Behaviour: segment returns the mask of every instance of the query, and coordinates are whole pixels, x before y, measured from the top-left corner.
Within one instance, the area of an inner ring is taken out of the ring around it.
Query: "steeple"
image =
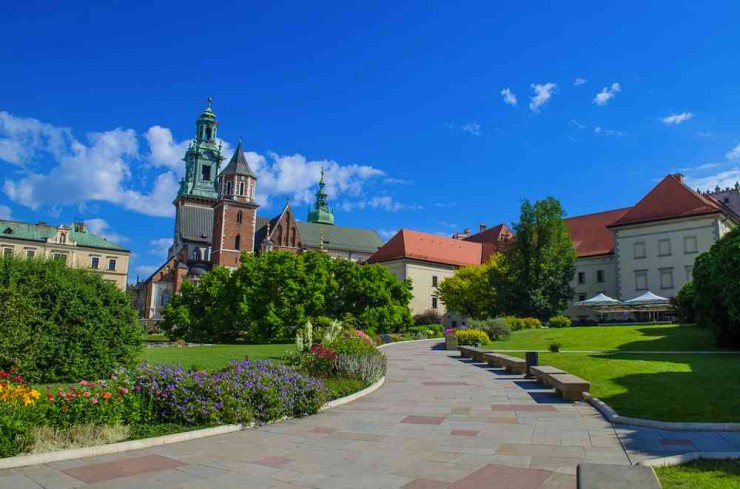
[[[328,196],[325,191],[324,170],[322,166],[320,180],[318,186],[315,196],[316,196],[315,202],[308,214],[308,222],[332,225],[334,224],[334,217],[328,203]]]
[[[220,164],[224,159],[221,153],[221,146],[217,141],[218,121],[211,107],[212,98],[208,97],[207,106],[201,113],[196,121],[196,131],[195,136],[187,150],[184,160],[186,164],[186,173],[177,196],[190,196],[214,199],[218,197],[216,183]]]

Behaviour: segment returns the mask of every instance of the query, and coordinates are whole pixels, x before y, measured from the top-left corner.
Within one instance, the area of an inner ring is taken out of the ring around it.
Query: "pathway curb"
[[[606,403],[584,391],[584,399],[595,408],[610,422],[616,424],[636,426],[662,430],[677,431],[695,431],[718,432],[736,432],[740,431],[740,423],[712,423],[690,422],[670,422],[621,416],[612,408]]]
[[[690,453],[661,457],[640,461],[637,465],[653,467],[660,467],[680,465],[685,464],[700,459],[725,460],[736,459],[740,459],[740,452],[690,452]]]
[[[252,428],[257,425],[250,425],[232,424],[156,437],[88,447],[4,458],[0,459],[0,470],[24,467],[68,460],[91,457],[149,448],[230,433]],[[386,381],[384,376],[372,385],[362,390],[344,397],[327,402],[318,410],[321,412],[347,404],[369,395],[379,389]],[[380,345],[378,349],[391,345],[421,341],[439,341],[439,339],[430,339],[426,340],[413,340]]]

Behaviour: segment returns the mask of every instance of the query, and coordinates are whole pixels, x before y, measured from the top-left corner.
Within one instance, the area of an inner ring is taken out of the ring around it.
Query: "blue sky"
[[[729,185],[740,178],[740,3],[736,2],[452,2],[157,2],[156,6],[126,2],[25,2],[2,2],[0,9],[0,217],[58,223],[87,219],[97,231],[133,250],[132,279],[161,263],[173,229],[172,200],[185,165],[179,161],[207,96],[212,95],[226,149],[232,151],[241,135],[251,163],[259,168],[260,215],[273,216],[288,197],[302,216],[322,164],[328,167],[329,186],[338,224],[374,228],[386,236],[401,227],[446,234],[468,227],[516,220],[521,198],[559,197],[569,216],[632,205],[667,173],[683,171],[693,186]]]

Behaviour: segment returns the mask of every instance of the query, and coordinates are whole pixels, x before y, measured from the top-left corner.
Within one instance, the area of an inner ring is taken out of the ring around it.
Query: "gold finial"
[[[207,99],[207,108],[211,109],[212,100],[213,100],[212,96],[209,96]]]

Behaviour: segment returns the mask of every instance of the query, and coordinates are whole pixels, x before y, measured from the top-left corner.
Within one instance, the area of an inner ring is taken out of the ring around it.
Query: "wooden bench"
[[[566,374],[553,374],[549,376],[550,385],[564,398],[568,400],[583,400],[583,392],[589,391],[590,387],[590,382],[580,378],[574,375],[565,373]]]
[[[539,382],[549,386],[551,385],[550,380],[550,375],[561,374],[566,374],[567,372],[552,366],[542,365],[544,366],[534,366],[530,367],[530,372],[535,378]]]
[[[484,361],[493,366],[504,368],[509,372],[520,374],[524,374],[526,370],[526,361],[523,359],[502,354],[494,353],[486,353],[483,355]]]

